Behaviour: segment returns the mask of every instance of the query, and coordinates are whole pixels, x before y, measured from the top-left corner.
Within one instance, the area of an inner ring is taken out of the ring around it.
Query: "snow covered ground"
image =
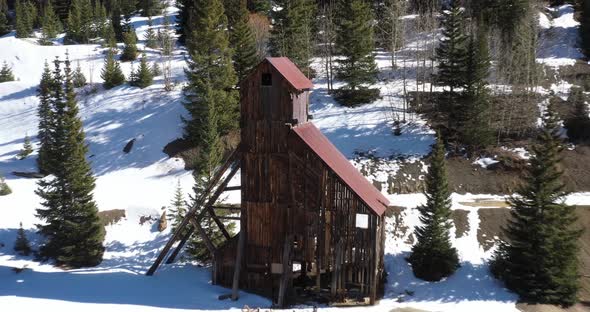
[[[170,159],[162,151],[164,146],[181,135],[180,115],[184,113],[180,85],[173,92],[163,92],[162,77],[156,77],[154,85],[143,90],[125,85],[109,90],[102,90],[100,75],[105,51],[97,45],[40,46],[9,34],[0,38],[0,61],[7,60],[19,81],[0,84],[0,172],[14,192],[10,195],[0,197],[0,242],[5,244],[0,250],[0,307],[10,310],[42,307],[48,311],[123,311],[238,310],[247,305],[251,307],[270,307],[270,300],[242,292],[239,302],[220,301],[216,298],[229,290],[210,285],[210,269],[184,263],[163,266],[153,278],[143,275],[168,237],[169,230],[159,233],[153,223],[139,224],[141,216],[159,216],[171,200],[177,181],[188,194],[194,180],[181,159]],[[36,90],[45,60],[50,62],[57,56],[64,57],[67,50],[74,65],[79,62],[84,73],[97,87],[97,92],[91,92],[92,87],[83,89],[78,100],[89,146],[89,159],[97,179],[95,198],[100,210],[125,209],[127,218],[107,228],[105,260],[96,268],[65,271],[14,254],[12,247],[20,221],[35,247],[41,243],[34,231],[34,212],[40,202],[35,194],[36,180],[16,177],[12,171],[34,171],[36,154],[22,161],[14,158],[22,146],[25,134],[36,135]],[[311,99],[311,108],[315,123],[349,159],[368,153],[380,160],[377,171],[369,174],[371,179],[384,181],[399,169],[399,155],[416,162],[429,153],[434,139],[433,132],[421,116],[409,116],[400,136],[392,135],[393,123],[403,109],[401,70],[408,70],[408,89],[415,89],[411,53],[400,53],[397,71],[391,71],[389,56],[379,51],[376,61],[384,77],[377,83],[383,98],[371,104],[355,108],[343,108],[328,95],[320,64]],[[346,311],[386,311],[396,308],[410,307],[432,311],[516,311],[516,297],[490,276],[486,262],[492,251],[484,251],[477,242],[478,208],[463,204],[484,199],[502,201],[502,196],[453,194],[453,208],[468,210],[469,232],[453,241],[460,254],[462,265],[455,275],[438,283],[429,283],[416,279],[404,259],[412,246],[405,239],[389,236],[386,245],[386,267],[389,274],[384,297],[375,307],[351,308]],[[576,28],[570,5],[554,9],[556,18],[541,20],[541,26],[547,30],[555,29],[550,40],[543,41],[540,62],[561,66],[575,61],[579,56],[571,33]],[[422,194],[387,195],[396,206],[405,207],[402,215],[409,234],[419,222],[416,207],[425,200]],[[175,53],[172,64],[175,81],[183,82],[183,52],[180,48]],[[590,193],[581,193],[568,196],[569,204],[590,204]],[[147,18],[134,17],[132,21],[141,40],[146,29]],[[132,139],[136,141],[129,155],[122,152],[124,145]],[[151,50],[147,52],[150,62],[159,59],[159,52]],[[123,70],[128,74],[131,67],[129,63],[122,63]],[[161,25],[164,18],[155,16],[154,25]],[[392,231],[394,220],[388,218],[388,231]],[[367,162],[361,159],[354,163],[360,168]],[[228,201],[235,202],[240,200],[234,193]],[[310,307],[297,307],[298,311],[311,311]],[[320,307],[324,311],[342,310],[336,308]],[[26,268],[17,275],[12,268]],[[416,43],[408,42],[409,50]]]

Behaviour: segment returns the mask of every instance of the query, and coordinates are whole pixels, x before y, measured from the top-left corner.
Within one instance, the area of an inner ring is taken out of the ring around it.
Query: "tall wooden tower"
[[[383,267],[384,213],[390,202],[368,182],[308,119],[309,107],[309,93],[313,85],[288,58],[266,58],[240,83],[241,105],[241,143],[239,148],[220,169],[210,188],[210,198],[199,203],[205,208],[199,215],[190,212],[147,274],[152,274],[176,241],[181,241],[167,261],[172,262],[192,232],[201,234],[213,256],[213,283],[235,288],[232,298],[237,299],[237,287],[270,297],[281,306],[300,297],[337,302],[374,303],[378,295]],[[240,233],[233,238],[226,233],[222,218],[217,216],[215,202],[221,192],[232,189],[226,185],[239,168],[241,172],[241,190]],[[227,242],[218,246],[212,245],[200,227],[199,222],[204,216],[213,218],[226,236]]]

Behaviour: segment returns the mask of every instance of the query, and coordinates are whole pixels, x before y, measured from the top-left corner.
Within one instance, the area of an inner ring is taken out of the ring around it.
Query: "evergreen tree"
[[[43,15],[41,23],[42,31],[42,44],[46,44],[50,43],[50,40],[56,38],[59,32],[63,31],[61,23],[57,15],[56,15],[52,5],[52,1],[50,0],[45,7],[43,11]]]
[[[52,93],[54,81],[48,64],[46,60],[42,77],[37,92],[39,100],[39,104],[37,112],[39,122],[38,125],[38,133],[37,138],[39,139],[40,145],[37,162],[38,167],[40,172],[44,174],[50,174],[52,165],[51,163],[52,157],[52,128],[54,124],[53,119],[52,102],[55,98]]]
[[[178,8],[179,12],[177,16],[178,27],[176,29],[178,36],[178,42],[181,44],[186,44],[186,40],[190,33],[192,28],[189,22],[190,13],[193,9],[193,2],[195,1],[189,0],[176,0],[176,7]]]
[[[579,88],[571,88],[568,100],[569,104],[573,106],[573,112],[565,121],[564,125],[567,130],[567,134],[570,139],[575,142],[590,140],[590,112],[583,91]]]
[[[185,138],[194,144],[208,150],[202,146],[206,140],[206,134],[210,128],[208,115],[215,115],[215,129],[218,134],[223,135],[238,128],[238,94],[234,87],[237,81],[231,60],[232,56],[228,36],[225,30],[227,24],[221,0],[199,0],[195,2],[195,7],[200,8],[191,13],[191,23],[194,27],[187,42],[187,47],[189,52],[188,67],[185,71],[188,81],[185,91],[186,100],[184,104],[189,114],[189,119],[183,119],[185,124],[184,131]]]
[[[23,149],[17,154],[17,158],[22,160],[23,159],[25,158],[33,152],[33,147],[29,136],[27,135],[25,135],[23,146]]]
[[[147,17],[148,16],[160,15],[162,12],[162,5],[156,0],[140,0],[141,10],[141,16]]]
[[[98,1],[95,1],[93,11],[93,27],[92,31],[93,35],[92,37],[103,37],[104,40],[103,35],[107,26],[109,22],[107,18],[107,14],[106,9],[102,2]]]
[[[437,82],[439,85],[446,86],[450,88],[451,95],[455,96],[454,90],[465,86],[466,82],[466,61],[468,57],[467,45],[468,43],[468,37],[466,36],[463,23],[464,19],[464,14],[459,0],[452,0],[450,10],[444,12],[442,25],[443,27],[442,38],[436,50],[436,59],[439,63],[438,65]]]
[[[69,41],[75,43],[87,43],[96,35],[93,30],[94,25],[93,20],[94,20],[92,6],[90,0],[72,0],[71,7],[68,15],[66,36]]]
[[[268,16],[270,11],[271,11],[271,1],[263,0],[247,0],[248,8],[250,11],[260,13]]]
[[[87,82],[85,77],[81,69],[80,64],[78,61],[77,66],[72,76],[73,87],[78,88],[85,86]]]
[[[9,9],[9,8],[8,4],[6,0],[0,0],[0,12],[8,13]]]
[[[8,13],[7,9],[1,8],[0,9],[0,36],[4,36],[6,34],[10,32],[11,28],[8,17]],[[0,1],[4,1],[5,0],[0,0]]]
[[[484,148],[493,143],[494,137],[494,133],[490,126],[489,120],[490,108],[490,98],[487,86],[487,78],[489,74],[490,64],[489,50],[487,33],[481,25],[477,37],[471,36],[469,43],[468,54],[466,65],[466,84],[463,96],[458,107],[453,112],[451,119],[457,119],[452,121],[458,124],[458,131],[462,142],[467,145],[470,150],[480,148]]]
[[[120,67],[119,62],[115,58],[115,54],[113,50],[109,50],[106,56],[105,60],[105,64],[101,72],[101,77],[104,81],[102,86],[106,89],[110,89],[117,86],[122,85],[125,81],[125,77]]]
[[[525,181],[518,192],[519,196],[509,199],[511,217],[504,231],[508,240],[501,243],[491,265],[491,269],[495,276],[503,280],[508,288],[520,295],[523,301],[534,303],[556,304],[568,306],[577,302],[578,280],[577,261],[578,249],[577,242],[582,232],[574,226],[576,219],[575,208],[565,204],[564,199],[566,194],[562,180],[562,172],[559,168],[560,154],[563,148],[558,136],[559,128],[559,120],[554,110],[553,104],[550,104],[544,117],[544,127],[539,135],[538,142],[533,148],[533,155],[526,170]]]
[[[17,233],[17,237],[14,246],[14,250],[20,255],[24,256],[28,256],[31,254],[32,250],[30,246],[30,244],[25,232],[22,226],[21,222]]]
[[[103,30],[102,36],[103,42],[103,46],[107,47],[111,50],[115,50],[117,47],[117,41],[116,36],[112,23],[107,23]]]
[[[161,69],[157,62],[155,61],[154,61],[151,66],[152,74],[153,77],[160,76],[162,73]]]
[[[133,61],[137,59],[137,55],[138,53],[136,43],[136,35],[134,30],[130,30],[132,31],[125,32],[123,35],[124,47],[120,60],[124,62],[127,61]]]
[[[164,19],[164,25],[163,30],[158,29],[157,37],[158,39],[158,45],[161,50],[162,56],[170,56],[172,55],[175,44],[174,38],[173,38],[171,30],[169,28],[170,26],[168,20],[168,18],[165,14]]]
[[[586,57],[590,59],[590,1],[579,1],[579,6],[581,14],[580,25],[580,29],[581,45]]]
[[[116,42],[120,42],[123,41],[124,28],[123,27],[121,19],[121,12],[119,6],[114,6],[116,7],[112,8],[111,15],[111,20],[112,28],[115,34]]]
[[[249,17],[249,12],[246,6],[246,0],[226,0],[226,15],[228,16],[228,20],[230,32],[230,45],[234,52],[233,59],[234,68],[239,81],[241,81],[259,61],[256,48],[256,42],[251,29],[248,23]],[[233,8],[233,15],[227,14],[227,8]]]
[[[187,212],[187,208],[182,191],[182,188],[178,180],[177,186],[175,190],[174,197],[171,203],[170,212],[167,216],[172,223],[172,228],[173,233],[180,224],[184,218]]]
[[[15,20],[16,34],[16,38],[26,38],[31,36],[33,32],[33,23],[32,18],[34,17],[33,12],[29,12],[31,8],[28,2],[24,2],[24,3],[19,0],[17,0],[15,6],[16,19]]]
[[[289,57],[309,78],[311,75],[310,63],[313,56],[313,38],[315,37],[314,22],[316,7],[314,0],[281,0],[275,2],[283,8],[278,11],[272,11],[273,26],[271,34],[270,47],[272,56],[282,56]]]
[[[148,28],[145,34],[145,46],[148,48],[155,49],[158,47],[158,43],[156,34],[153,28],[151,16],[148,19]]]
[[[408,260],[411,264],[415,276],[428,281],[438,281],[453,274],[459,266],[457,251],[451,244],[449,231],[451,227],[451,205],[450,192],[448,187],[444,144],[439,134],[431,156],[430,167],[425,181],[426,185],[425,195],[427,200],[426,204],[419,207],[421,226],[417,227],[414,232],[417,242],[412,248],[412,252]]]
[[[337,19],[338,27],[336,42],[336,46],[343,58],[338,61],[337,77],[348,83],[338,91],[337,98],[342,104],[351,106],[370,102],[379,97],[379,89],[368,89],[367,84],[375,83],[377,71],[375,61],[373,54],[374,46],[372,21],[373,21],[371,6],[363,0],[344,1],[340,8],[341,17]]]
[[[50,179],[39,180],[36,194],[43,199],[42,204],[43,208],[37,209],[37,217],[43,221],[44,225],[38,225],[39,233],[45,237],[46,241],[40,248],[40,257],[47,259],[53,259],[57,265],[76,268],[81,267],[98,265],[102,260],[104,249],[103,243],[105,235],[105,231],[98,217],[98,211],[92,195],[95,185],[90,166],[86,159],[87,147],[85,143],[85,136],[79,116],[76,98],[73,85],[69,59],[66,58],[64,76],[54,76],[54,88],[62,88],[65,96],[63,101],[52,102],[55,113],[55,124],[54,143],[57,151],[54,155],[57,166],[52,172],[54,176]]]
[[[3,61],[2,68],[0,68],[0,83],[4,82],[13,81],[15,80],[15,78],[12,72],[12,68],[10,67],[6,61]]]
[[[133,80],[131,80],[131,84],[140,88],[144,88],[152,84],[153,78],[153,72],[147,61],[147,58],[145,54],[143,54],[140,60],[140,64],[138,70],[135,72],[135,76]]]
[[[1,173],[0,174],[0,196],[5,196],[11,194],[12,192],[11,188],[9,187]]]

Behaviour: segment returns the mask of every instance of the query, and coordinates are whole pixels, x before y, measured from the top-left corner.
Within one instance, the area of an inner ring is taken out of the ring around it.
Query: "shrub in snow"
[[[419,207],[421,226],[416,228],[414,232],[418,242],[412,247],[412,252],[408,260],[411,264],[416,277],[429,281],[438,281],[453,274],[459,266],[457,250],[452,245],[450,240],[451,216],[451,205],[450,192],[448,186],[445,162],[445,151],[443,142],[439,135],[431,157],[431,164],[426,177],[426,188],[425,193],[427,200],[426,204]]]
[[[5,177],[0,176],[0,196],[3,196],[8,195],[12,193],[12,191],[5,181],[4,178]]]
[[[137,55],[138,53],[136,43],[136,36],[135,31],[131,30],[126,32],[123,35],[124,47],[120,60],[124,62],[127,61],[132,61],[137,59]]]
[[[82,72],[79,61],[76,68],[72,76],[72,80],[74,87],[78,88],[82,87],[86,85],[86,79],[83,73]]]
[[[120,67],[119,62],[115,60],[115,55],[114,50],[110,49],[107,54],[105,61],[105,64],[102,70],[101,74],[101,78],[104,80],[103,85],[105,89],[110,89],[116,86],[122,85],[125,81],[125,77]]]
[[[0,70],[0,83],[5,82],[11,81],[15,81],[14,75],[13,75],[11,67],[9,67],[6,61],[4,61],[1,69]]]
[[[153,78],[153,70],[147,62],[147,58],[145,54],[143,54],[137,71],[132,70],[132,73],[130,79],[130,85],[136,86],[140,88],[144,88],[152,84]]]
[[[23,149],[17,154],[17,158],[22,160],[23,159],[25,158],[33,152],[33,147],[29,136],[27,134],[24,139]]]
[[[31,249],[29,241],[24,230],[21,222],[20,225],[19,229],[17,233],[17,237],[15,242],[14,249],[19,255],[28,256],[31,254],[32,249]]]

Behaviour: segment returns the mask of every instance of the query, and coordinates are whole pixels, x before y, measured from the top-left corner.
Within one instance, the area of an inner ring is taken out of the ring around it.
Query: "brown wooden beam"
[[[202,227],[196,218],[192,218],[191,217],[190,222],[197,230],[201,236],[201,237],[205,243],[207,248],[213,256],[214,261],[216,248],[211,241],[207,234]]]
[[[241,186],[229,186],[225,188],[225,191],[232,191],[241,190]]]
[[[291,278],[292,271],[291,262],[291,251],[293,244],[293,235],[288,235],[285,240],[285,243],[283,251],[282,266],[283,271],[281,277],[279,288],[278,300],[277,303],[280,308],[284,307],[286,303],[285,298],[287,291],[289,281]]]
[[[194,229],[195,228],[191,227],[186,229],[188,230],[187,231],[180,241],[178,246],[174,250],[166,260],[166,264],[170,264],[174,262],[175,259],[178,255],[182,248],[181,246],[185,246],[184,245],[192,235],[194,233]]]
[[[225,163],[218,170],[203,193],[196,202],[194,206],[189,211],[183,220],[156,259],[154,263],[146,273],[149,276],[153,275],[172,247],[173,245],[184,232],[188,224],[191,217],[195,215],[197,211],[207,199],[207,195],[211,192],[230,166],[234,166],[237,159],[238,165],[239,163],[240,146],[232,152]]]

